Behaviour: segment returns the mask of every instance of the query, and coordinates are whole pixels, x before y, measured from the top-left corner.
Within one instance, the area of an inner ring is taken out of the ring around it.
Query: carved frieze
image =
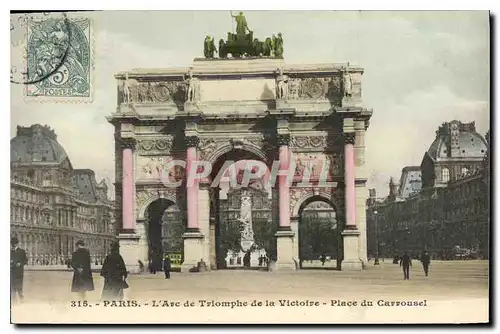
[[[342,80],[338,75],[333,77],[307,78],[292,78],[288,80],[287,87],[288,91],[287,98],[288,100],[311,99],[316,100],[325,99],[332,100],[341,98],[342,94]]]
[[[144,155],[159,154],[157,153],[168,155],[173,147],[173,137],[164,137],[166,138],[154,139],[142,139],[138,140],[137,148],[139,155]]]
[[[131,103],[165,103],[174,102],[185,103],[187,86],[185,81],[172,81],[150,82],[152,81],[144,82],[139,82],[135,80],[130,80],[129,86]]]
[[[290,147],[298,149],[321,149],[330,150],[337,146],[342,145],[343,135],[342,133],[335,134],[312,136],[292,136],[291,138]]]

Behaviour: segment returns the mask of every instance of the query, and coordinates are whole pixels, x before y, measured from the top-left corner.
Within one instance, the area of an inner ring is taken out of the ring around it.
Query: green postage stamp
[[[57,102],[91,102],[93,98],[93,38],[92,21],[88,18],[80,16],[69,16],[64,13],[51,13],[25,19],[26,38],[24,72],[16,77],[25,87],[25,97],[30,100]]]

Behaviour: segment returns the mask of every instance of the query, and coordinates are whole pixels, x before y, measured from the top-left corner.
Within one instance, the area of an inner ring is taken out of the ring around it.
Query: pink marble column
[[[187,187],[187,227],[188,231],[192,231],[199,230],[198,215],[198,198],[199,180],[195,179],[192,185]],[[191,136],[186,138],[187,153],[186,160],[186,176],[189,175],[191,168],[194,168],[193,162],[197,160],[197,148],[199,141],[199,137]]]
[[[290,135],[278,135],[279,155],[280,167],[280,171],[286,171],[283,175],[279,175],[279,226],[280,230],[291,230],[290,223],[290,189],[287,183],[288,172],[290,160],[290,154],[289,147]]]
[[[135,140],[131,138],[122,139],[123,146],[122,159],[122,228],[123,232],[134,233],[135,231],[134,206],[133,191],[134,186],[133,150],[135,146]]]
[[[346,229],[357,229],[355,220],[356,208],[355,178],[355,164],[354,149],[355,133],[344,133],[345,145],[344,151],[345,195],[345,205]]]

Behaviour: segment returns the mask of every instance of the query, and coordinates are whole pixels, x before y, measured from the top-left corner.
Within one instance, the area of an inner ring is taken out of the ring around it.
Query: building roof
[[[422,186],[422,174],[419,166],[407,166],[402,169],[402,172],[400,180],[400,184],[398,193],[398,197],[405,199],[409,197],[413,194],[417,193],[421,190]]]
[[[36,124],[29,127],[24,127],[18,126],[16,136],[10,140],[11,162],[14,163],[27,163],[60,164],[68,157],[66,152],[62,146],[58,143],[56,133],[47,126],[43,126],[39,124]]]
[[[436,132],[436,138],[430,146],[427,153],[433,161],[445,161],[449,159],[464,158],[482,158],[485,156],[487,149],[487,144],[485,140],[475,129],[475,122],[465,123],[455,120],[454,121],[443,123]]]
[[[103,179],[98,185],[96,179],[94,170],[88,169],[74,169],[74,175],[73,181],[74,187],[78,192],[80,198],[88,202],[93,203],[99,201],[107,201],[107,185]]]

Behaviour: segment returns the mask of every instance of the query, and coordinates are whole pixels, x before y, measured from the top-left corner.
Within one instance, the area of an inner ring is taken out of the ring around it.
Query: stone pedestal
[[[192,268],[196,268],[198,263],[204,256],[204,235],[199,231],[189,231],[183,234],[184,242],[184,260],[181,266],[181,272],[189,272]]]
[[[362,263],[359,257],[359,240],[360,232],[356,229],[347,229],[342,232],[343,240],[344,254],[344,258],[341,265],[341,269],[344,271],[358,271],[362,270]]]
[[[275,267],[275,270],[296,270],[296,265],[294,259],[295,252],[294,251],[294,233],[290,230],[282,230],[275,233],[277,240],[277,259]]]
[[[139,260],[142,260],[142,257],[140,243],[140,235],[133,233],[119,233],[118,237],[120,248],[120,253],[125,263],[128,272],[132,274],[140,273]]]

